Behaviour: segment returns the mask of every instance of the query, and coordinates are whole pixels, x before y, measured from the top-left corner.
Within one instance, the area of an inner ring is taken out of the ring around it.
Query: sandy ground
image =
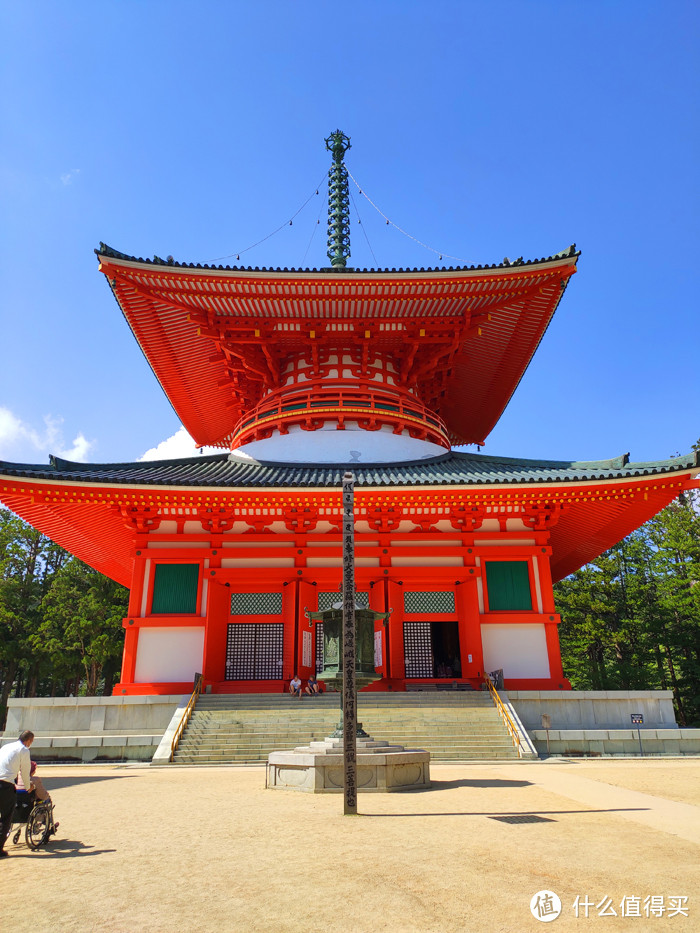
[[[551,759],[544,762],[432,766],[433,790],[390,795],[360,794],[358,817],[343,817],[341,796],[264,790],[264,768],[155,768],[121,765],[40,767],[61,824],[57,835],[44,850],[32,852],[21,841],[0,864],[0,930],[21,933],[106,931],[110,933],[217,933],[221,931],[431,931],[608,931],[700,930],[700,759],[625,761]],[[562,914],[548,927],[531,915],[530,900],[540,890],[553,890],[562,900]],[[646,896],[687,898],[688,916],[644,916]],[[510,824],[492,818],[504,815],[536,815],[547,821]],[[592,902],[588,918],[575,916],[573,904],[577,895]],[[620,901],[632,897],[625,908],[642,916],[621,916]],[[609,897],[618,917],[602,915]]]

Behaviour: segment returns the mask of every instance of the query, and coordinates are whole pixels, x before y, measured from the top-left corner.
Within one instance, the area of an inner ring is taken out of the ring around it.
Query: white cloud
[[[62,429],[63,419],[45,415],[43,428],[39,430],[23,421],[7,408],[0,406],[0,458],[5,459],[16,457],[31,459],[38,453],[55,453],[69,460],[84,462],[95,443],[86,439],[82,432],[79,432],[72,442],[72,447],[66,447]]]
[[[88,453],[93,446],[93,442],[87,440],[80,431],[73,441],[73,446],[70,450],[60,451],[60,456],[71,461],[82,462],[86,462]]]
[[[69,186],[77,175],[79,175],[81,170],[79,168],[75,168],[65,173],[60,175],[60,180],[64,186]]]
[[[141,461],[175,459],[197,456],[201,452],[196,446],[195,441],[182,425],[176,433],[145,452],[139,459]],[[223,452],[221,448],[206,447],[201,450],[206,454]]]

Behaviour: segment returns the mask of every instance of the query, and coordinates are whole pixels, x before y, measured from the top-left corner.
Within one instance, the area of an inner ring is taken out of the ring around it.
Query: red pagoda
[[[367,689],[400,691],[413,684],[479,686],[488,670],[503,669],[506,689],[561,689],[569,686],[562,671],[552,584],[599,555],[697,482],[697,454],[651,463],[631,463],[626,456],[595,462],[532,461],[455,451],[451,445],[482,445],[511,398],[561,299],[580,255],[573,247],[544,259],[454,269],[360,270],[349,268],[347,138],[337,130],[326,142],[334,160],[329,175],[329,268],[314,270],[230,268],[134,258],[100,244],[99,266],[158,381],[197,444],[222,447],[222,454],[178,460],[95,465],[52,459],[49,466],[0,463],[0,498],[9,508],[89,564],[131,589],[119,694],[171,694],[188,692],[197,671],[213,692],[279,692],[296,671],[303,679],[322,666],[320,623],[310,623],[305,612],[336,603],[341,582],[341,480],[348,468],[355,474],[355,548],[358,601],[390,616],[375,632],[375,668],[382,678]]]

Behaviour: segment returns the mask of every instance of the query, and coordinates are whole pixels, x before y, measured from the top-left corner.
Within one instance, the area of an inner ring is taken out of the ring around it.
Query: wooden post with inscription
[[[343,736],[344,758],[344,815],[357,814],[356,724],[356,682],[355,671],[356,665],[354,543],[354,477],[352,473],[344,473],[342,486],[343,494],[343,636],[342,640],[343,664]]]

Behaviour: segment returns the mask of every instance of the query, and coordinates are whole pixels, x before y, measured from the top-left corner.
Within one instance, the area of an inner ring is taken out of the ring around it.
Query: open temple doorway
[[[458,625],[457,621],[448,621],[446,622],[430,622],[431,629],[433,656],[433,676],[437,678],[453,678],[462,676],[462,672]]]
[[[422,621],[420,622],[404,622],[404,647],[406,674],[407,679],[429,678],[442,679],[462,678],[462,670],[458,626],[457,621]]]

